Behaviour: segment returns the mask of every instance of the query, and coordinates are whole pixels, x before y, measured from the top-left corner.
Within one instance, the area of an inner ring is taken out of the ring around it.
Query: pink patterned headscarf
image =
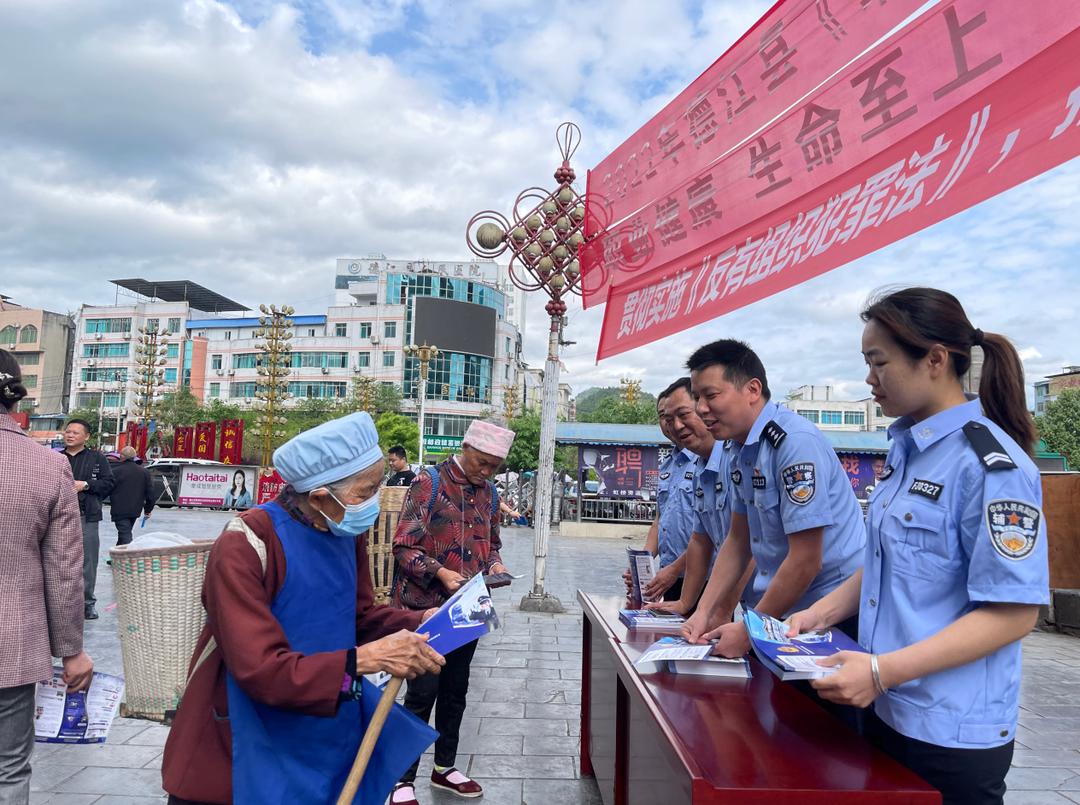
[[[508,454],[512,445],[515,435],[513,431],[482,420],[474,420],[469,426],[462,442],[480,451],[504,459]]]

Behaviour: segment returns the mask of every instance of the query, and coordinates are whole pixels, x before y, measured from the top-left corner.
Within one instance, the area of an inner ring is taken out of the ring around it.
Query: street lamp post
[[[580,128],[567,121],[558,128],[557,138],[563,162],[553,175],[558,186],[550,192],[538,187],[528,188],[518,195],[513,210],[513,224],[502,214],[489,210],[478,213],[468,223],[466,237],[470,249],[480,257],[493,259],[510,249],[509,276],[515,286],[527,291],[543,291],[550,297],[545,308],[550,317],[547,355],[543,379],[540,442],[535,497],[534,577],[532,591],[520,601],[522,610],[563,612],[564,608],[558,598],[544,590],[554,476],[555,430],[559,375],[559,350],[567,307],[564,298],[570,294],[580,294],[581,274],[578,252],[585,241],[585,199],[572,187],[576,175],[569,162],[581,139]]]
[[[424,435],[427,389],[427,376],[430,362],[438,358],[440,351],[436,346],[428,345],[426,342],[422,345],[409,344],[404,347],[404,351],[407,356],[417,359],[419,363],[418,372],[418,389],[419,403],[418,422],[419,434],[418,463],[424,465]]]

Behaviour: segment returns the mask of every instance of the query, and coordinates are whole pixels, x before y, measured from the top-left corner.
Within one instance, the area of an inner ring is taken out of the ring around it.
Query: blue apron
[[[230,673],[226,673],[232,736],[233,768],[233,799],[239,805],[255,804],[323,805],[336,802],[381,691],[365,680],[361,701],[342,701],[334,717],[311,716],[262,704],[248,697]],[[357,580],[356,539],[318,531],[296,521],[273,502],[260,506],[270,516],[286,557],[286,579],[271,605],[271,611],[283,629],[292,650],[305,655],[349,649],[355,645]],[[438,734],[396,704],[390,713],[354,803],[384,802],[392,786]]]

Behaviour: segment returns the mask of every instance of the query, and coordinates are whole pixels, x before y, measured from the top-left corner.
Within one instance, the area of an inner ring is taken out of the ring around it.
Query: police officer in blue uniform
[[[682,444],[675,429],[673,418],[665,415],[665,406],[673,390],[679,387],[681,380],[672,384],[659,395],[657,401],[657,412],[660,429],[664,436],[673,443],[675,450],[658,466],[657,515],[646,538],[645,549],[659,557],[660,571],[644,591],[650,599],[678,601],[681,596],[685,566],[685,553],[693,530],[695,516],[692,505],[695,480],[698,468],[697,455]],[[631,587],[630,572],[628,568],[622,575],[629,594]]]
[[[752,558],[757,565],[751,592],[759,610],[779,618],[808,606],[837,587],[856,571],[861,562],[865,537],[861,511],[848,479],[830,444],[814,425],[796,413],[771,402],[765,371],[758,356],[742,341],[722,340],[700,347],[688,360],[699,414],[715,437],[732,439],[738,446],[729,475],[733,493],[730,531],[716,559],[698,610],[684,626],[684,633],[692,642],[718,637],[716,652],[728,657],[741,656],[750,649],[744,624],[730,622],[729,606]],[[846,626],[854,634],[856,626],[854,620]]]
[[[842,652],[827,664],[843,666],[835,674],[813,683],[820,696],[835,702],[873,708],[864,725],[867,737],[942,791],[944,803],[1002,803],[1017,721],[1021,671],[1021,639],[1035,625],[1039,605],[1049,602],[1047,550],[1039,473],[1028,455],[1036,434],[1026,407],[1021,360],[1006,338],[974,329],[954,296],[936,289],[912,288],[886,295],[866,307],[862,349],[874,398],[886,414],[900,417],[889,429],[893,441],[884,477],[870,496],[865,567],[836,591],[791,618],[791,634],[831,625],[859,610],[859,643],[868,653]],[[984,354],[979,398],[965,396],[960,379],[970,366],[972,346],[980,346]]]
[[[689,572],[692,556],[689,547],[693,542],[697,516],[696,504],[699,475],[713,450],[715,440],[695,412],[690,392],[690,378],[683,377],[673,383],[661,393],[661,425],[693,460],[684,464],[670,480],[671,494],[665,504],[658,534],[662,567],[655,579],[645,588],[646,595],[655,602],[663,592],[665,610],[673,610],[667,603],[684,599],[685,574]],[[693,607],[700,589],[700,584],[689,606]]]

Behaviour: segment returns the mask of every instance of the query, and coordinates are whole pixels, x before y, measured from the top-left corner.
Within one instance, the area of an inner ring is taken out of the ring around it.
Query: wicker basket
[[[385,487],[381,490],[380,503],[380,516],[375,526],[369,532],[368,552],[370,569],[376,604],[388,603],[393,579],[394,563],[392,544],[408,487]]]
[[[163,721],[168,711],[174,711],[184,690],[187,671],[198,637],[205,622],[205,613],[201,603],[201,593],[206,566],[213,540],[197,540],[194,544],[163,548],[134,549],[130,546],[117,546],[110,550],[125,680],[125,701],[121,707],[121,715]]]

